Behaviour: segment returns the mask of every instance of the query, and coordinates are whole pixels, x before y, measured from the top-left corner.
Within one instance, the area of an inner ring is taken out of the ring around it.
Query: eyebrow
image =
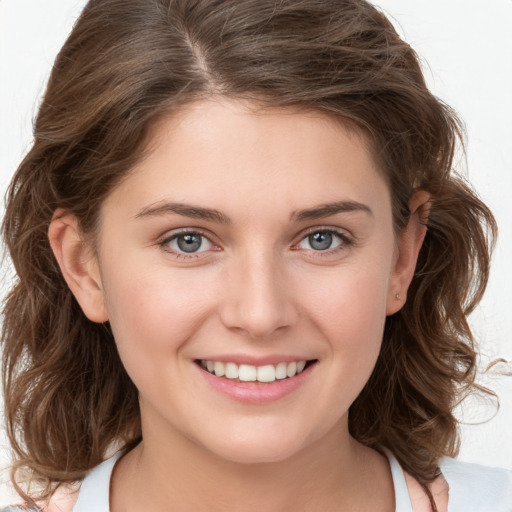
[[[136,219],[160,216],[172,213],[191,218],[217,222],[223,224],[231,224],[231,219],[221,212],[215,209],[206,208],[182,203],[168,202],[161,202],[142,208],[135,216]],[[324,204],[308,209],[298,210],[292,213],[291,220],[299,221],[314,220],[334,215],[339,213],[362,212],[367,214],[373,218],[373,212],[367,205],[354,201],[340,201],[336,202]]]
[[[354,201],[339,201],[336,202],[324,204],[311,208],[297,211],[292,214],[291,218],[298,221],[314,220],[334,215],[339,213],[362,212],[367,214],[372,217],[374,216],[372,211],[368,205]]]
[[[191,218],[212,221],[224,224],[228,224],[232,222],[226,215],[217,210],[213,209],[190,205],[182,203],[166,202],[159,202],[159,203],[145,207],[138,212],[135,216],[136,219],[163,215],[172,213]]]

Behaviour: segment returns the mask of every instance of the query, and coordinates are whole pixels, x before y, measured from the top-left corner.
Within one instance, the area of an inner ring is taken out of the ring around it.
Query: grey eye
[[[333,231],[327,231],[319,231],[313,232],[303,238],[298,245],[302,249],[317,251],[324,251],[336,248],[342,245],[346,242],[343,235]]]
[[[183,232],[178,232],[162,241],[160,245],[167,248],[167,250],[179,256],[194,255],[214,250],[217,248],[207,236],[195,231],[181,231]]]
[[[176,253],[187,254],[199,253],[211,250],[215,245],[205,236],[196,232],[182,232],[174,235],[162,243],[166,245]]]
[[[176,239],[177,247],[182,251],[188,253],[192,253],[197,251],[201,248],[202,244],[202,235],[195,233],[190,233],[188,234],[182,234],[177,236]]]
[[[311,247],[315,250],[321,251],[329,249],[331,246],[333,241],[333,237],[332,233],[326,232],[316,232],[308,236],[308,241]]]

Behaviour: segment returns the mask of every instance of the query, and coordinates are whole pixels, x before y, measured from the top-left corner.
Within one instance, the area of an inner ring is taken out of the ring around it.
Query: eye
[[[184,255],[204,252],[210,250],[216,246],[203,234],[196,232],[182,232],[173,235],[164,240],[161,245],[169,249],[173,252]]]
[[[326,251],[335,249],[348,242],[346,237],[340,233],[334,231],[324,230],[318,230],[311,233],[304,237],[298,245],[299,248],[308,250],[321,251]]]

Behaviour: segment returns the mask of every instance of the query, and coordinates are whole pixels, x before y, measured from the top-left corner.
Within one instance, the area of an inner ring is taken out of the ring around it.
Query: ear
[[[406,227],[398,237],[397,244],[394,267],[391,275],[387,301],[386,314],[391,315],[400,310],[406,302],[408,288],[414,275],[417,259],[427,231],[426,224],[428,219],[431,203],[431,197],[429,193],[423,190],[419,190],[413,194],[409,202],[410,217]]]
[[[77,218],[73,215],[59,208],[55,213],[50,224],[48,234],[50,244],[63,276],[73,294],[80,305],[85,315],[93,322],[102,323],[108,320],[98,263],[91,246],[85,241],[81,235]]]

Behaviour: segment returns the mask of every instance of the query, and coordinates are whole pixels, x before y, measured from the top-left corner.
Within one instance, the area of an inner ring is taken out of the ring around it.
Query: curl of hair
[[[263,106],[312,109],[332,115],[365,135],[391,189],[394,221],[398,233],[408,219],[408,200],[416,187],[429,191],[432,197],[427,234],[404,309],[387,319],[381,353],[371,378],[349,411],[350,431],[355,438],[372,447],[389,447],[406,470],[425,485],[438,475],[438,458],[458,452],[457,422],[451,411],[459,399],[474,387],[476,354],[466,317],[480,299],[487,282],[490,250],[496,229],[492,214],[452,168],[453,153],[462,133],[456,115],[427,90],[416,54],[398,35],[383,13],[362,0],[90,0],[57,58],[34,127],[34,145],[17,170],[9,188],[3,234],[18,277],[5,303],[3,330],[3,376],[8,434],[16,455],[15,471],[28,468],[48,492],[56,483],[80,479],[86,471],[102,461],[112,446],[128,447],[141,438],[137,391],[121,364],[109,326],[87,321],[64,281],[48,244],[47,229],[57,207],[77,216],[84,234],[94,238],[103,199],[143,156],[152,127],[160,119],[197,100],[218,96],[253,101]]]

